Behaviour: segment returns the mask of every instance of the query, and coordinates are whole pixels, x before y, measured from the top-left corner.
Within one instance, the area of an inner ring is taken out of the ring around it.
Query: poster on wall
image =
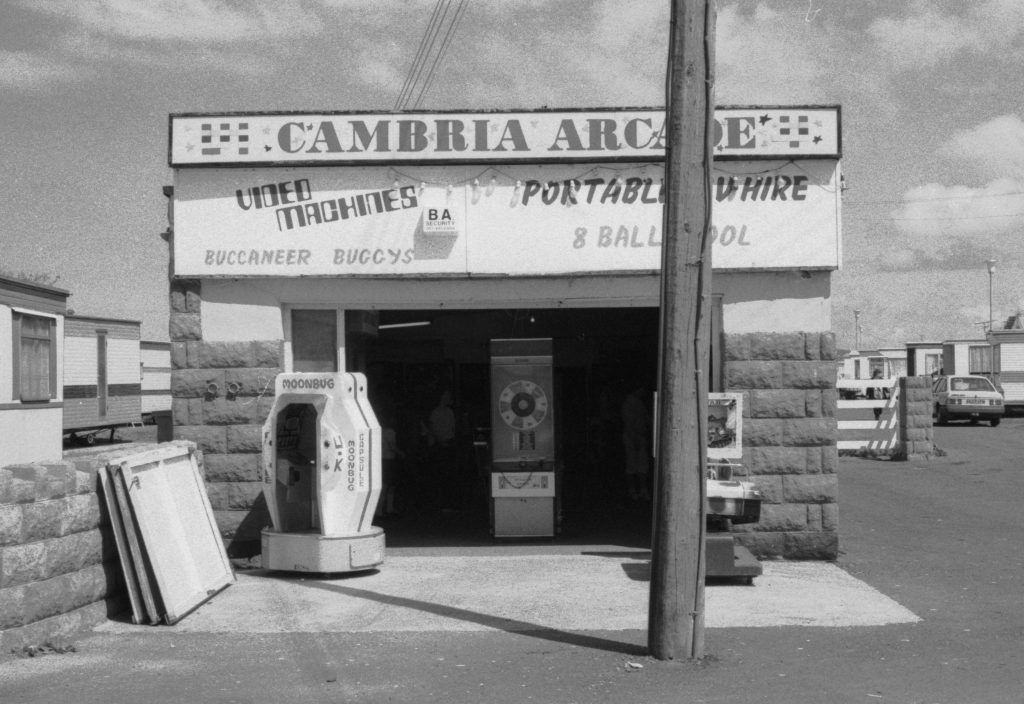
[[[707,455],[709,459],[741,459],[743,452],[742,427],[742,393],[713,392],[708,394],[707,445]]]
[[[264,169],[232,168],[187,169],[176,172],[174,200],[174,256],[176,276],[323,276],[496,275],[527,276],[656,271],[660,269],[664,196],[663,164],[576,164],[308,167]],[[716,163],[711,186],[712,205],[711,242],[715,270],[835,269],[840,264],[838,162],[826,160]]]

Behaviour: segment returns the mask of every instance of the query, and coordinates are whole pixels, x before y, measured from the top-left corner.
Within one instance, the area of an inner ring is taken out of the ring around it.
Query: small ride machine
[[[275,386],[276,397],[262,432],[262,486],[273,524],[261,534],[262,566],[267,569],[302,572],[334,573],[369,570],[384,562],[384,530],[371,525],[381,488],[381,427],[368,401],[365,375],[357,373],[291,373],[278,375]]]
[[[712,578],[738,578],[752,584],[754,577],[763,574],[761,565],[749,550],[737,544],[730,530],[735,524],[756,523],[759,519],[762,496],[753,483],[736,479],[733,474],[743,466],[735,460],[742,459],[742,393],[708,393],[706,508],[707,531],[706,536],[706,576]]]
[[[551,338],[529,338],[525,339],[493,339],[490,344],[491,372],[491,531],[494,538],[524,538],[553,537],[557,530],[557,507],[554,414],[552,398],[553,376],[553,347]]]

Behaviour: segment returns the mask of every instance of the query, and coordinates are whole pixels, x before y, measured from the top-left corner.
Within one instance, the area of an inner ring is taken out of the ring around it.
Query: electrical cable
[[[918,198],[898,200],[844,200],[844,206],[854,205],[889,204],[907,205],[917,203],[959,200],[971,200],[985,198],[994,198],[1018,196],[1024,196],[1024,191],[1009,191],[1004,193],[982,194],[959,196],[943,196],[932,198]]]
[[[424,34],[398,97],[393,110],[398,111],[405,108],[422,71],[427,56],[430,52],[437,35],[437,30],[447,11],[449,0],[437,0]]]
[[[704,174],[703,184],[705,199],[704,221],[701,236],[701,251],[711,258],[711,249],[709,240],[712,223],[713,194],[711,188],[713,173],[713,149],[710,138],[714,127],[714,58],[709,37],[713,37],[715,32],[715,10],[713,0],[704,0],[704,31],[703,36],[705,105]],[[707,455],[705,441],[708,436],[706,409],[701,402],[706,402],[706,395],[710,385],[710,379],[703,379],[703,389],[699,381],[702,370],[698,366],[697,423],[700,465],[699,495],[701,507],[697,541],[698,566],[706,563],[706,521],[705,514],[707,486],[704,479],[707,469]],[[706,312],[705,289],[710,293],[710,287],[705,280],[705,273],[711,274],[713,261],[702,262],[699,271],[699,282],[697,300],[698,333],[695,337],[695,358],[702,367],[703,359],[702,352],[708,349],[709,340],[703,339],[701,332],[706,329],[710,333],[710,320],[705,321]],[[695,614],[701,627],[692,630],[691,651],[698,652],[703,639],[703,613]],[[696,605],[695,611],[703,612],[704,602],[701,598]]]
[[[398,111],[408,104],[413,88],[418,80],[428,53],[435,37],[440,23],[441,10],[444,6],[445,0],[437,0],[420,43],[406,79],[402,86],[394,105],[394,110]]]
[[[957,217],[938,216],[912,217],[880,217],[876,218],[864,217],[844,217],[844,220],[872,222],[915,221],[962,221],[1024,217],[1024,213],[1008,213],[997,215],[980,215]]]
[[[464,14],[468,0],[460,0],[460,4],[456,9],[455,15],[450,24],[442,44],[435,57],[428,74],[413,105],[413,109],[419,109],[424,95],[426,91],[432,83],[435,72],[441,60],[447,52],[453,38],[456,27]]]
[[[394,110],[418,109],[433,80],[436,71],[452,42],[456,28],[465,13],[469,0],[459,0],[459,3],[452,12],[452,0],[437,0],[429,22],[412,65],[396,101]],[[443,29],[444,35],[437,44]]]

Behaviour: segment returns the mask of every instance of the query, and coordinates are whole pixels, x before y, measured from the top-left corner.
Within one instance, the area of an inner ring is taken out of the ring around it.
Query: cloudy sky
[[[167,128],[169,112],[393,110],[437,1],[326,0],[4,0],[0,13],[0,270],[58,276],[57,285],[72,291],[70,305],[80,314],[139,319],[146,339],[167,339],[167,247],[158,235],[166,228]],[[854,310],[861,310],[861,348],[977,336],[988,317],[988,259],[998,260],[992,281],[995,318],[1005,317],[1024,305],[1024,3],[1017,0],[718,0],[715,97],[719,104],[841,104],[844,170],[848,187],[843,200],[843,268],[833,278],[833,326],[842,347],[854,346]],[[427,110],[664,105],[669,0],[469,0],[418,106]]]

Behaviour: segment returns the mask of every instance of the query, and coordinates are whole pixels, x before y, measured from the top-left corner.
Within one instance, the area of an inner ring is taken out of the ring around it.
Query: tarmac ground
[[[936,428],[936,441],[945,456],[906,463],[844,457],[840,464],[840,559],[835,563],[766,562],[753,587],[718,583],[706,587],[705,657],[699,661],[658,661],[646,654],[647,552],[635,544],[413,547],[391,549],[381,570],[367,575],[330,578],[241,570],[235,583],[174,626],[135,626],[126,621],[109,621],[75,642],[75,652],[0,661],[0,700],[5,704],[55,702],[426,702],[689,702],[1024,703],[1024,616],[1021,501],[1024,485],[1019,449],[1024,419],[1009,418],[998,428],[962,425]]]

